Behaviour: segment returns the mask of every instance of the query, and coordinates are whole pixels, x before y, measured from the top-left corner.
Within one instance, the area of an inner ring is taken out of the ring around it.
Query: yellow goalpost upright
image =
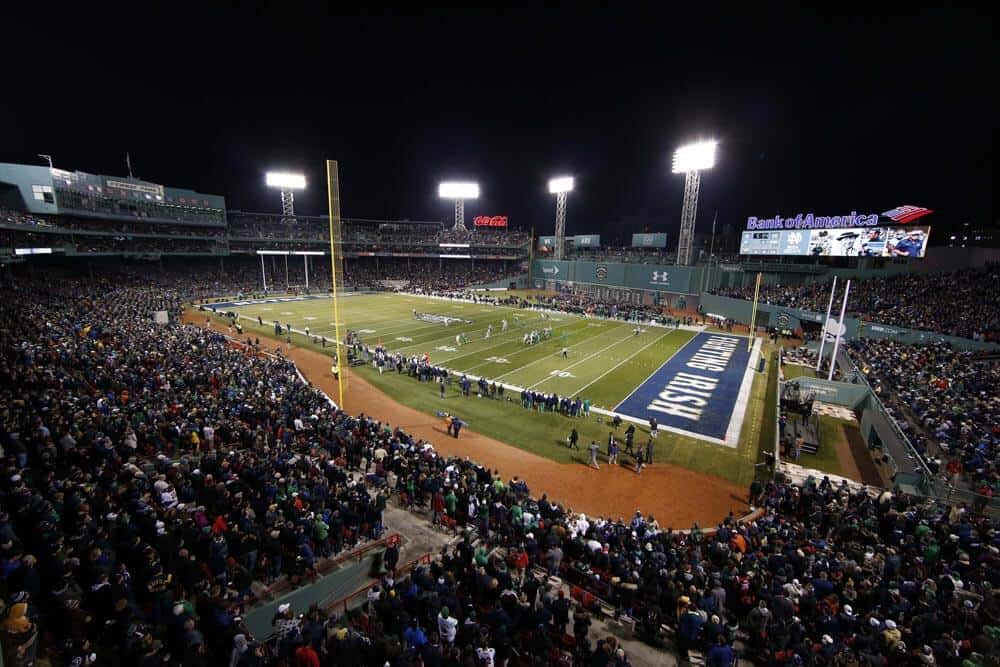
[[[348,364],[342,363],[347,357],[341,351],[345,344],[341,336],[340,326],[341,322],[339,312],[339,287],[343,280],[343,264],[341,238],[341,219],[338,162],[334,160],[326,160],[327,170],[329,214],[329,233],[331,264],[331,279],[335,337],[334,354],[334,362],[339,372],[338,383],[338,407],[344,410],[344,387],[347,383]]]

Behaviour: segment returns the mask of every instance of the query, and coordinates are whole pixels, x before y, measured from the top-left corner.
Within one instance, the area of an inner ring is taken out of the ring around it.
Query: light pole
[[[294,216],[294,191],[305,189],[306,185],[305,175],[286,172],[269,172],[266,173],[266,185],[270,187],[278,188],[281,194],[282,210],[282,214],[286,219]]]
[[[687,266],[693,264],[693,246],[700,178],[700,172],[712,168],[715,163],[715,156],[717,143],[714,139],[686,145],[677,149],[673,154],[672,174],[685,173],[685,184],[677,254],[677,264]]]
[[[549,192],[556,195],[555,251],[555,260],[562,260],[564,256],[565,230],[567,197],[568,193],[573,190],[574,184],[574,177],[558,177],[550,179],[549,184]]]
[[[480,190],[478,183],[472,182],[441,182],[438,187],[438,196],[443,199],[449,199],[454,201],[455,215],[455,219],[453,229],[456,231],[467,231],[464,222],[464,201],[467,199],[478,199]]]

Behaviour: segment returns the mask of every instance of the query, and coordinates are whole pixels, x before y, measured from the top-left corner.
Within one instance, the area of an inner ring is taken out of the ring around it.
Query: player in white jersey
[[[508,329],[508,321],[505,319],[503,319],[501,325],[501,331],[505,333]]]

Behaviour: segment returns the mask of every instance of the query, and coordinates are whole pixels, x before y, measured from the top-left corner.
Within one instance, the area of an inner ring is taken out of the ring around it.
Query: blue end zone
[[[650,417],[655,417],[659,425],[715,439],[724,443],[731,417],[734,412],[749,359],[746,338],[726,334],[702,332],[693,338],[614,409],[617,413],[647,422]]]

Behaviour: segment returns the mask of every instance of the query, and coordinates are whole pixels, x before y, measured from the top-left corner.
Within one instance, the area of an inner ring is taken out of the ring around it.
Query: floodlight
[[[479,187],[478,183],[472,182],[441,182],[438,188],[438,194],[440,198],[460,200],[469,199],[475,199],[479,197]]]
[[[562,193],[572,191],[574,186],[574,178],[570,176],[571,177],[559,177],[550,179],[549,184],[549,192],[552,194]]]
[[[286,172],[266,172],[266,186],[275,187],[285,190],[305,189],[306,185],[305,175]]]
[[[686,145],[679,148],[673,153],[672,173],[687,173],[710,169],[714,166],[717,141],[709,140]]]

